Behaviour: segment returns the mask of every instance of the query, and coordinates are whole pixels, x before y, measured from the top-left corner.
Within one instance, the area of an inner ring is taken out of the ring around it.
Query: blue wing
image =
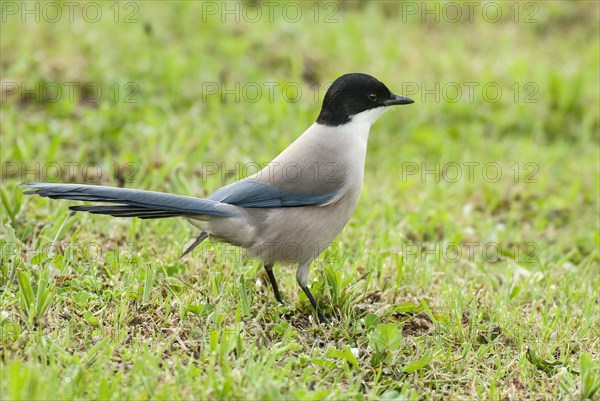
[[[339,192],[340,189],[319,194],[302,192],[294,192],[252,180],[244,179],[221,188],[206,198],[206,199],[225,203],[242,207],[278,207],[311,206],[322,205],[334,199]]]

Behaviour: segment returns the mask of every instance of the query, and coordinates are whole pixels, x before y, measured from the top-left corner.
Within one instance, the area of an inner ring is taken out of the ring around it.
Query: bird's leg
[[[282,304],[282,305],[286,305],[281,296],[279,290],[273,271],[273,264],[264,264],[264,267],[267,272],[269,279],[270,283],[271,283],[276,300]]]
[[[323,323],[328,323],[328,319],[326,318],[316,302],[308,287],[305,285],[300,284],[300,286],[308,298],[311,303],[313,307],[316,311],[320,322]]]
[[[195,249],[202,241],[206,239],[209,235],[208,233],[203,231],[197,238],[183,253],[180,257],[180,259]]]
[[[307,262],[301,263],[298,268],[296,275],[297,281],[311,303],[311,304],[316,311],[320,322],[323,323],[328,323],[328,319],[324,315],[322,311],[317,304],[307,285],[309,276],[309,272],[311,261]]]

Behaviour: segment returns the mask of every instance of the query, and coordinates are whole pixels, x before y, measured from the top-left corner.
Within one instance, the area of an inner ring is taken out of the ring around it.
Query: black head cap
[[[361,73],[350,73],[341,76],[335,80],[325,95],[321,111],[317,120],[317,123],[330,126],[342,125],[351,121],[352,116],[367,110],[382,107],[396,105],[413,103],[412,100],[392,93],[382,82],[367,74]]]

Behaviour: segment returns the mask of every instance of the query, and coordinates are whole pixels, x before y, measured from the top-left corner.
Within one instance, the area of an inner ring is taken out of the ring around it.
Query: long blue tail
[[[94,202],[109,203],[116,205],[109,205],[69,206],[70,210],[109,215],[117,217],[138,217],[144,219],[163,218],[181,216],[203,215],[221,217],[230,217],[237,214],[232,210],[233,206],[213,200],[150,191],[102,186],[73,184],[37,183],[27,183],[20,186],[33,189],[23,193],[27,195],[37,195],[54,199],[63,199]]]

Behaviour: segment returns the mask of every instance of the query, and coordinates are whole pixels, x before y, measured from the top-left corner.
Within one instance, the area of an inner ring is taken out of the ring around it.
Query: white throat
[[[383,106],[372,109],[367,110],[357,114],[351,117],[351,121],[347,124],[366,124],[371,125],[383,114],[391,108]]]
[[[367,110],[352,116],[349,122],[339,127],[355,140],[359,140],[364,144],[365,150],[371,126],[378,118],[390,108],[388,107],[379,107],[373,109]]]

